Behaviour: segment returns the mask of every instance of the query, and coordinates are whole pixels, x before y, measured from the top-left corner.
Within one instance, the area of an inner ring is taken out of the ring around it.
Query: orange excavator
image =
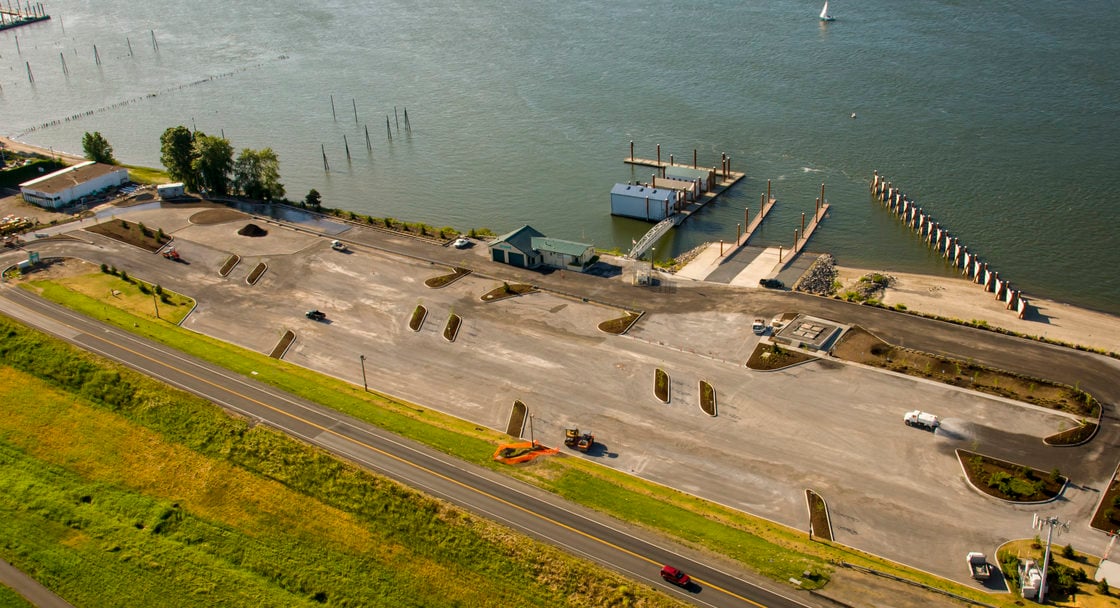
[[[565,430],[565,438],[564,442],[567,447],[586,453],[592,448],[595,442],[594,436],[589,433],[580,433],[579,428],[570,428]]]

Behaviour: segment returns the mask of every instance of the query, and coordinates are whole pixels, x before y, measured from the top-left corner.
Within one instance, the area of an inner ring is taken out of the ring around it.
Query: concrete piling
[[[917,236],[946,260],[951,267],[959,269],[964,277],[979,285],[986,291],[995,293],[998,300],[1008,302],[1008,310],[1015,310],[1021,318],[1025,318],[1029,311],[1027,300],[985,262],[972,252],[920,206],[875,170],[869,184],[871,195],[882,203],[886,209],[911,229]],[[824,185],[822,184],[821,197],[818,201],[818,206],[824,203]],[[804,231],[804,216],[801,230]],[[795,236],[795,246],[799,237]]]

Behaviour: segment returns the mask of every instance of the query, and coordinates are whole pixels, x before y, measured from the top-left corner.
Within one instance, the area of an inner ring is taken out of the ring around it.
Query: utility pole
[[[535,436],[533,428],[533,415],[531,414],[529,415],[530,427],[531,441],[532,445],[536,446],[535,437]]]
[[[1056,516],[1044,517],[1040,517],[1035,513],[1032,527],[1040,531],[1044,526],[1048,528],[1044,558],[1041,574],[1041,579],[1037,602],[1044,605],[1045,600],[1047,573],[1051,552],[1051,543],[1055,526],[1059,528],[1059,536],[1062,530],[1069,531],[1069,522],[1062,522]]]
[[[364,365],[365,358],[364,354],[360,354],[360,360],[362,372],[363,382],[363,387],[366,392],[368,392],[368,386],[366,377],[366,373]]]
[[[160,318],[158,307],[158,299],[155,293],[153,292],[152,296],[155,309],[155,316],[158,318],[156,319]]]

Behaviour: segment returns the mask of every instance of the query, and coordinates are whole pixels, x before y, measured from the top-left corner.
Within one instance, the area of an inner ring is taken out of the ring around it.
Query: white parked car
[[[761,335],[765,334],[767,330],[767,326],[763,318],[756,318],[752,325],[752,331],[757,335]]]
[[[471,245],[471,241],[464,237],[458,237],[452,244],[455,248],[462,249],[467,247]]]

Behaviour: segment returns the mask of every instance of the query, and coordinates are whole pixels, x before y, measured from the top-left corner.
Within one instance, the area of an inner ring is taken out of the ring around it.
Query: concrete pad
[[[690,279],[699,281],[703,280],[719,265],[720,257],[719,253],[720,247],[718,243],[711,243],[705,249],[675,275],[680,278]]]
[[[1114,562],[1104,558],[1099,564],[1098,568],[1093,576],[1093,580],[1097,581],[1106,580],[1120,581],[1120,563]]]
[[[768,277],[779,263],[779,250],[776,248],[767,248],[741,272],[730,282],[730,285],[740,287],[753,287],[758,288],[760,280]]]

